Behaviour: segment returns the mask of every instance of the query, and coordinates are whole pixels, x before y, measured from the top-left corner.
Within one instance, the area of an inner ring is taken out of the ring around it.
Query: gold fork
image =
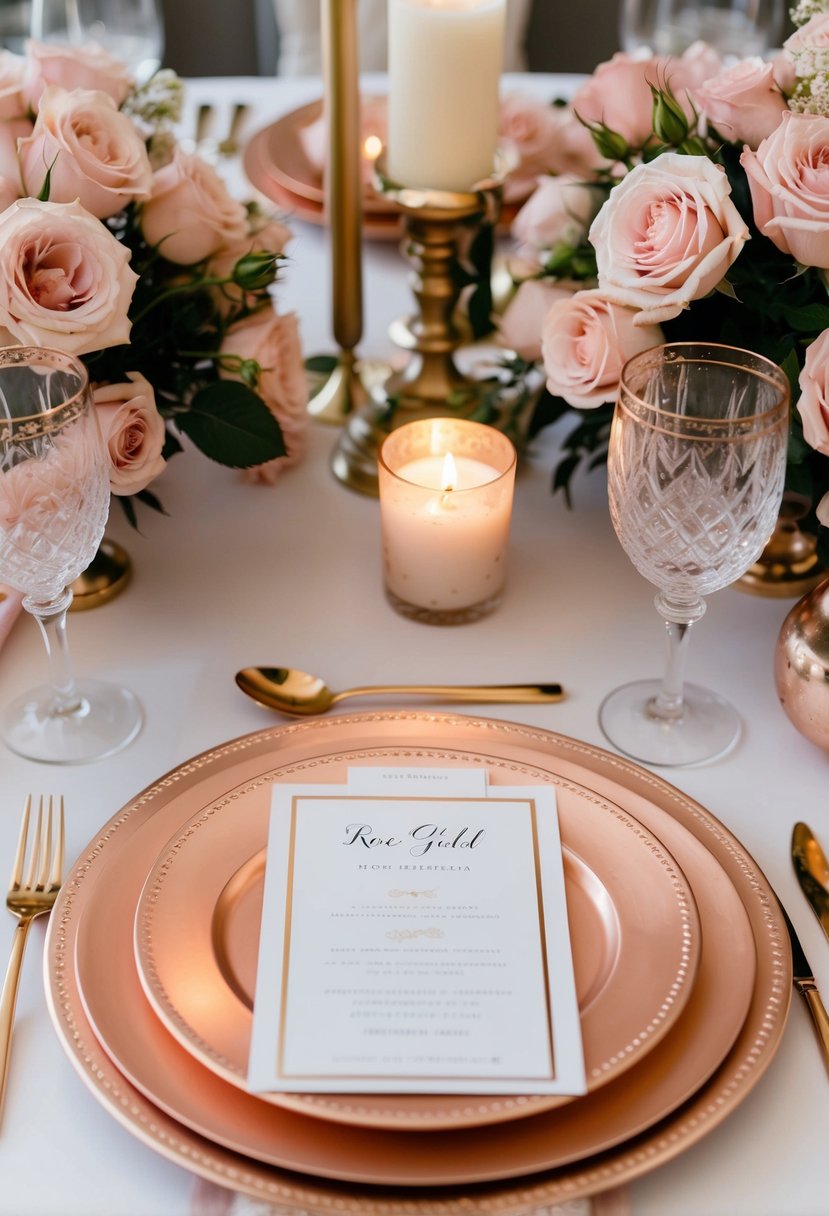
[[[11,954],[0,1000],[0,1117],[2,1112],[8,1069],[14,1015],[22,961],[29,928],[34,918],[50,911],[54,904],[61,884],[64,859],[64,802],[60,797],[56,831],[53,824],[53,798],[49,797],[45,816],[43,796],[39,800],[34,838],[25,879],[24,869],[32,801],[29,795],[24,808],[17,850],[6,901],[7,908],[19,920],[13,937]]]

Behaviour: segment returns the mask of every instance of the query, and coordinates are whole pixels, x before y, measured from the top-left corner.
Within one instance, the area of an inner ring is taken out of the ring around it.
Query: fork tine
[[[30,889],[34,888],[35,876],[39,862],[41,846],[43,811],[43,795],[39,797],[37,817],[29,866],[25,881],[25,886]]]
[[[39,851],[40,868],[37,880],[37,890],[46,890],[52,854],[53,816],[53,799],[50,794],[48,801],[48,807],[41,835],[41,847]]]
[[[51,871],[49,875],[49,887],[55,887],[61,886],[64,861],[65,837],[64,806],[64,799],[61,794],[59,801],[57,836]]]
[[[10,882],[10,887],[19,887],[22,879],[32,799],[32,795],[28,795],[25,804],[21,822],[17,851],[15,857]]]

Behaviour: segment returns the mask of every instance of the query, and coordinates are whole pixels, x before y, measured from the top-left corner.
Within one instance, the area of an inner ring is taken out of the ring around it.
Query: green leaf
[[[829,305],[814,303],[799,307],[784,307],[784,315],[787,322],[794,330],[818,334],[829,327]]]
[[[162,451],[162,456],[166,461],[176,454],[182,451],[182,445],[176,435],[168,428],[166,432],[164,445]]]
[[[561,490],[564,494],[568,508],[572,508],[572,502],[569,483],[580,462],[581,458],[577,453],[561,459],[554,472],[552,488],[554,493]]]
[[[135,497],[141,502],[150,508],[163,515],[168,516],[167,512],[158,498],[158,497],[146,488],[136,493]]]
[[[120,495],[115,496],[128,522],[133,529],[137,530],[137,517],[134,505],[131,496],[125,496]]]
[[[829,568],[829,529],[821,526],[817,535],[817,546],[816,551],[821,563],[825,568]]]
[[[232,381],[221,381],[209,385],[195,394],[187,411],[176,415],[176,426],[189,437],[206,456],[227,467],[246,468],[286,455],[286,450],[281,430],[276,420],[260,397],[243,384]]]
[[[57,159],[57,154],[49,166],[46,173],[43,184],[37,196],[38,201],[49,201],[51,186],[51,174]]]
[[[306,371],[322,375],[330,375],[337,365],[338,361],[337,356],[333,355],[324,354],[309,357],[305,361],[305,365]]]
[[[800,392],[799,383],[800,368],[796,350],[792,348],[781,361],[780,366],[787,378],[789,382],[792,398],[792,400],[797,400]]]

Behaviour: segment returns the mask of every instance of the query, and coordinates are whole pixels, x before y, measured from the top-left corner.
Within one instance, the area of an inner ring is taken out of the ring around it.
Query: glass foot
[[[42,686],[20,696],[5,709],[0,720],[0,736],[11,750],[29,759],[53,764],[83,764],[113,754],[128,744],[139,732],[143,719],[141,706],[134,694],[127,689],[96,680],[83,679],[75,682],[79,700],[77,707],[71,711],[55,712],[55,697],[52,687]]]
[[[684,685],[683,694],[684,711],[681,718],[667,722],[652,715],[650,705],[660,691],[661,682],[655,679],[634,682],[623,686],[608,695],[600,707],[599,720],[602,731],[611,744],[625,755],[648,764],[666,766],[685,766],[698,764],[725,754],[733,747],[740,735],[740,720],[733,706],[718,694],[693,684]]]

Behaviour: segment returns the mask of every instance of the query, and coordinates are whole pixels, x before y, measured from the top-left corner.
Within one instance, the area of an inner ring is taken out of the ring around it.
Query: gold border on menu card
[[[348,801],[441,802],[480,802],[524,805],[529,808],[535,878],[540,950],[543,975],[543,987],[550,1063],[549,1080],[555,1080],[556,1073],[546,934],[539,848],[536,804],[534,799],[511,798],[429,797],[403,797],[396,795],[293,795],[291,802],[291,814],[287,866],[284,931],[277,1043],[276,1076],[292,1080],[369,1081],[376,1078],[376,1074],[296,1074],[285,1072],[284,1062],[288,984],[293,907],[294,876],[298,802],[303,799],[336,802]],[[489,1076],[474,1077],[469,1075],[385,1074],[381,1078],[405,1081],[416,1076],[419,1080],[484,1081],[497,1079]],[[497,1081],[534,1082],[544,1077],[498,1076]]]

